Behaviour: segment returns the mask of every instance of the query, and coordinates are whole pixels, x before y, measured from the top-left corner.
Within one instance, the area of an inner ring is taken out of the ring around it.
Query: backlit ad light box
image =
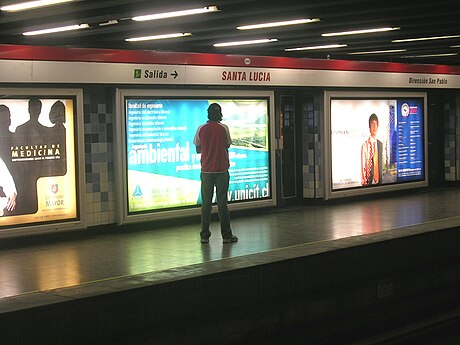
[[[81,90],[52,89],[2,89],[0,103],[0,235],[55,230],[65,228],[82,227],[81,214],[82,174],[79,170],[79,163],[82,159],[78,153],[82,152],[81,125],[76,114],[82,111],[82,97]]]
[[[269,92],[190,91],[118,90],[118,104],[123,117],[119,127],[121,164],[119,180],[122,187],[123,203],[120,207],[124,210],[120,223],[124,222],[173,217],[181,215],[198,214],[201,203],[200,156],[196,151],[193,141],[197,128],[208,120],[207,109],[211,103],[219,103],[222,109],[223,117],[222,122],[229,127],[232,143],[229,149],[230,167],[230,184],[228,194],[230,208],[248,208],[274,204],[272,143],[271,134],[273,93]]]
[[[338,91],[325,93],[325,124],[326,152],[328,156],[326,170],[326,197],[330,198],[379,192],[428,186],[427,171],[427,146],[426,93],[396,92],[352,92]]]

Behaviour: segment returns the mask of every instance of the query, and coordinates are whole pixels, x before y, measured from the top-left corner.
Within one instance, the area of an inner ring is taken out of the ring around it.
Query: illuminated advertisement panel
[[[76,95],[62,96],[34,95],[25,93],[20,95],[2,95],[0,102],[0,173],[1,177],[0,190],[0,229],[29,225],[34,226],[55,222],[61,222],[79,219],[76,164],[76,120]]]
[[[269,134],[269,97],[230,98],[226,97],[202,97],[123,97],[123,103],[126,116],[125,121],[126,183],[127,210],[128,214],[162,211],[172,209],[195,208],[201,204],[200,155],[196,151],[193,141],[197,128],[207,121],[207,109],[211,103],[219,103],[222,109],[223,118],[222,122],[229,127],[232,143],[229,149],[230,167],[230,184],[227,198],[231,204],[272,199],[270,143]]]
[[[390,186],[395,189],[404,184],[426,182],[426,141],[425,100],[424,94],[403,94],[382,95],[342,96],[338,94],[329,97],[330,149],[331,155],[330,174],[331,192],[370,189],[385,186]]]

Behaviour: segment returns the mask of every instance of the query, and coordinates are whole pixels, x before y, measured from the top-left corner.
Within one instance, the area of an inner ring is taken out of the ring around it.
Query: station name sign
[[[223,70],[221,76],[221,81],[244,81],[267,82],[271,82],[271,73],[268,71],[245,71],[241,70],[227,71]]]

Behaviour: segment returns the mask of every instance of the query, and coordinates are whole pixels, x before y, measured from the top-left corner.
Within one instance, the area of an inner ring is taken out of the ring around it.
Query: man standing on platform
[[[362,144],[361,151],[361,185],[366,186],[380,184],[382,180],[382,155],[383,143],[376,138],[379,125],[379,121],[376,114],[372,114],[369,118],[369,125],[370,137]]]
[[[197,153],[201,153],[201,194],[202,198],[201,217],[201,243],[208,243],[211,233],[209,228],[211,219],[212,203],[215,187],[223,243],[230,243],[239,241],[237,236],[233,235],[230,223],[230,217],[228,208],[229,168],[230,167],[228,149],[232,142],[229,130],[226,125],[221,123],[222,117],[221,106],[216,103],[211,103],[208,108],[208,122],[198,128],[194,138]]]

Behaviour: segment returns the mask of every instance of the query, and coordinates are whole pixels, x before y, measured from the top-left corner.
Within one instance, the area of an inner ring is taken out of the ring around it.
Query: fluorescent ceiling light
[[[285,21],[275,22],[256,24],[251,25],[239,26],[236,28],[239,30],[246,30],[257,29],[275,27],[292,25],[296,25],[309,23],[321,21],[318,17],[313,19],[300,19]]]
[[[285,51],[295,51],[312,50],[324,49],[339,48],[348,46],[345,44],[329,44],[331,45],[312,46],[308,47],[290,48],[286,48]]]
[[[133,38],[129,38],[125,39],[125,41],[132,42],[142,41],[153,40],[157,40],[173,38],[189,36],[193,34],[190,33],[174,33],[170,34],[167,34],[150,36],[138,37]]]
[[[260,39],[256,40],[238,41],[233,42],[219,43],[214,44],[213,46],[216,47],[223,47],[234,46],[247,45],[258,44],[269,43],[279,41],[276,39]]]
[[[133,17],[132,20],[137,21],[142,21],[155,20],[175,17],[199,14],[210,12],[215,12],[219,11],[217,7],[215,6],[209,6],[201,8],[185,10],[170,12],[162,13],[146,15]]]
[[[398,30],[401,28],[399,27],[386,27],[382,28],[366,29],[361,30],[345,31],[343,32],[327,33],[321,35],[324,37],[341,36],[346,35],[365,34],[369,33],[384,32]]]
[[[350,55],[357,55],[374,54],[384,54],[389,53],[404,52],[408,50],[406,49],[397,49],[393,50],[387,50],[375,51],[361,52],[357,52],[347,53]]]
[[[88,28],[91,27],[87,24],[81,24],[79,25],[73,25],[61,27],[46,29],[34,31],[26,32],[22,34],[26,36],[31,36],[38,35],[54,33],[61,32],[76,30]]]
[[[459,55],[456,53],[445,53],[441,54],[431,54],[421,55],[403,56],[400,57],[404,58],[417,58],[434,57],[439,57],[454,56]]]
[[[31,1],[14,4],[1,7],[0,10],[10,12],[14,12],[33,9],[36,8],[47,6],[54,5],[66,2],[75,1],[73,0],[39,0],[35,1]]]
[[[429,37],[419,38],[403,39],[393,40],[390,42],[394,43],[409,42],[415,41],[434,40],[442,39],[459,38],[460,36],[460,35],[452,35],[450,36],[441,36]]]
[[[450,46],[450,48],[460,48],[460,45],[452,45],[454,46]]]

